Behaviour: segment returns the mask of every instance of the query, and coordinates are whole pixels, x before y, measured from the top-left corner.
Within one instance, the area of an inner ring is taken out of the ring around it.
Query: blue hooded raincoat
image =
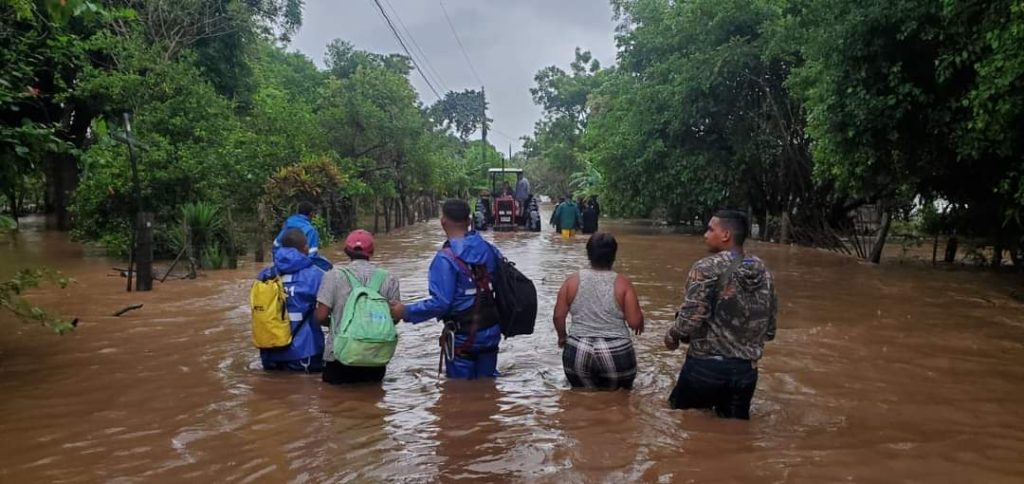
[[[281,240],[287,230],[294,229],[300,229],[306,237],[309,250],[309,256],[312,257],[318,254],[319,240],[319,235],[317,229],[313,226],[309,217],[301,214],[294,214],[289,216],[273,243],[272,249],[272,253],[276,254],[281,247]]]
[[[319,257],[315,264],[313,259],[290,247],[283,247],[274,252],[274,265],[260,272],[257,279],[264,281],[280,273],[287,297],[286,303],[293,337],[290,345],[284,348],[260,349],[260,356],[264,369],[275,369],[314,372],[322,370],[322,356],[324,349],[324,335],[321,327],[313,321],[313,314],[321,279],[325,271],[330,269],[330,263]]]
[[[442,319],[473,307],[476,297],[476,287],[472,279],[448,253],[442,249],[436,253],[429,267],[428,280],[429,298],[407,306],[405,320],[415,324],[435,318]],[[468,352],[475,355],[471,358],[456,357],[446,361],[447,375],[453,378],[497,377],[497,349],[501,339],[501,329],[497,323],[490,327],[478,331]],[[465,263],[475,265],[485,264],[489,273],[494,277],[501,255],[500,251],[481,237],[477,232],[470,232],[463,238],[449,239],[448,243],[452,252]],[[464,335],[455,335],[455,347],[461,347],[468,338]]]

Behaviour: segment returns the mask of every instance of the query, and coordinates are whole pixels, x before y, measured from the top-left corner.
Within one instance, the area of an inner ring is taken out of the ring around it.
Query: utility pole
[[[481,153],[482,161],[486,162],[486,152],[484,149],[487,144],[487,124],[486,105],[486,101],[485,88],[481,85],[482,109],[482,125],[481,129],[482,141]]]

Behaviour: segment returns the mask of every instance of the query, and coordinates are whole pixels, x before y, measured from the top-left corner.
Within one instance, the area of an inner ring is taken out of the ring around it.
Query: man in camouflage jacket
[[[743,250],[748,224],[747,216],[742,212],[722,210],[716,213],[709,223],[704,242],[714,254],[695,263],[689,274],[685,291],[685,299],[678,312],[674,323],[665,336],[665,346],[674,351],[681,342],[688,343],[687,357],[669,401],[673,408],[713,408],[719,417],[749,419],[749,410],[757,379],[757,362],[763,355],[764,342],[774,339],[776,328],[777,302],[773,277],[758,257],[745,255]]]

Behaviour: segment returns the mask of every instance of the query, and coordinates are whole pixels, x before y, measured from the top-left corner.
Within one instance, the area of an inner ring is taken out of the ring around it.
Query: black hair
[[[592,266],[599,269],[611,269],[615,261],[617,250],[617,242],[613,235],[606,233],[596,233],[589,238],[586,247],[587,256]]]
[[[314,204],[309,201],[303,201],[298,204],[297,211],[300,214],[308,216],[311,216],[315,209]]]
[[[459,199],[449,199],[444,202],[442,209],[442,212],[445,218],[457,223],[469,223],[470,207],[466,201]]]
[[[282,237],[281,242],[282,247],[288,247],[301,250],[307,245],[308,241],[302,230],[295,228],[286,231]]]
[[[344,249],[345,254],[352,260],[369,260],[370,256],[364,252],[363,252],[362,248],[358,248],[352,249]]]
[[[747,238],[749,223],[749,218],[745,212],[736,210],[719,210],[713,216],[718,218],[723,227],[731,233],[733,239],[738,246],[742,246]]]

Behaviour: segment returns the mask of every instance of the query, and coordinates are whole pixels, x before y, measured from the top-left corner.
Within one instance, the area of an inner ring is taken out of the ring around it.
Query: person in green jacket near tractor
[[[579,207],[570,195],[566,197],[565,202],[560,204],[557,208],[553,217],[557,225],[560,229],[563,239],[568,239],[574,237],[577,229],[579,228],[582,222],[581,212]]]

